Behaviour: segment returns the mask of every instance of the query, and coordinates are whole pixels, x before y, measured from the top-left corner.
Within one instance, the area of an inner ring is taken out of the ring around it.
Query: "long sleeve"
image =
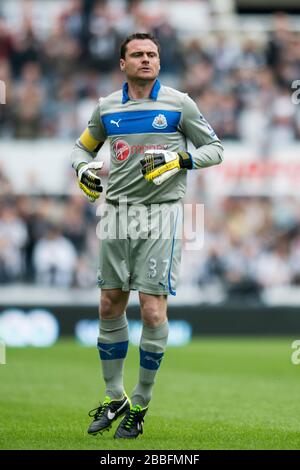
[[[223,147],[220,141],[211,126],[209,125],[200,112],[195,102],[187,95],[186,95],[183,102],[183,110],[181,120],[179,124],[179,128],[188,139],[190,139],[196,148],[191,154],[193,161],[193,169],[208,167],[221,163],[223,159]]]
[[[76,142],[73,148],[71,155],[71,162],[74,169],[76,169],[80,163],[89,163],[96,157],[98,152],[103,144],[106,138],[105,131],[101,120],[100,113],[100,104],[98,104],[95,109],[90,119],[87,127],[80,137]]]

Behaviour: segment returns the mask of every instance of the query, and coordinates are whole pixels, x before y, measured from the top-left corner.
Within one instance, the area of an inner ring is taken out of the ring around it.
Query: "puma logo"
[[[104,349],[100,347],[102,346],[98,346],[98,348],[101,352],[105,352],[107,355],[112,356],[112,352],[111,351],[116,348],[114,347],[112,347],[108,349]]]
[[[115,124],[119,129],[120,125],[119,127],[119,122],[122,120],[120,119],[117,121],[111,120],[110,123],[113,124]]]
[[[155,363],[157,366],[158,368],[160,365],[160,363],[162,359],[163,358],[155,359],[150,356],[148,354],[146,357],[145,355],[145,360],[151,361]]]

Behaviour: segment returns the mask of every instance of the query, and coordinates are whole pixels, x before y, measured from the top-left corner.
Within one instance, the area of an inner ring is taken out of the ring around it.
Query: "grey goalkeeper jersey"
[[[88,124],[88,132],[96,141],[103,142],[109,138],[111,156],[111,160],[106,197],[107,201],[116,203],[125,196],[128,203],[160,203],[178,200],[184,196],[186,185],[186,176],[187,170],[181,170],[174,176],[159,186],[145,180],[142,175],[140,161],[143,157],[146,150],[153,149],[163,149],[178,152],[187,149],[187,139],[190,139],[196,148],[191,154],[193,161],[193,168],[198,169],[218,164],[222,161],[223,148],[216,134],[204,118],[193,100],[186,94],[169,87],[163,86],[156,80],[149,98],[136,100],[128,98],[128,83],[124,84],[123,89],[113,93],[106,97],[100,99]],[[82,142],[78,139],[72,154],[72,164],[75,169],[80,162],[90,162],[96,155],[89,152]]]

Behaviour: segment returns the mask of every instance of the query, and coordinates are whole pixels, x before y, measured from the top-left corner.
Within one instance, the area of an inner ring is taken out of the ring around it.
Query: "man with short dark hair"
[[[106,388],[105,399],[91,414],[94,418],[88,430],[91,435],[109,429],[115,420],[125,414],[115,433],[115,438],[134,438],[142,433],[144,419],[151,398],[154,381],[165,351],[168,335],[167,294],[175,295],[176,284],[181,254],[181,243],[178,235],[182,220],[182,207],[181,200],[185,192],[187,170],[200,169],[220,163],[222,159],[223,149],[218,138],[189,96],[174,89],[161,85],[157,78],[160,70],[159,45],[151,34],[137,33],[128,37],[121,46],[120,68],[125,74],[127,80],[122,89],[100,100],[86,129],[76,143],[72,156],[72,164],[77,173],[80,187],[92,201],[96,200],[102,191],[101,181],[95,172],[102,168],[102,163],[93,160],[105,140],[109,138],[111,153],[111,163],[106,198],[108,212],[114,214],[118,229],[125,230],[121,215],[122,201],[126,197],[126,214],[129,221],[136,221],[131,209],[134,205],[143,206],[146,220],[158,220],[156,237],[149,236],[149,231],[138,239],[126,231],[124,238],[119,235],[111,239],[103,239],[101,244],[98,283],[101,288],[100,323],[98,346]],[[123,366],[128,346],[128,333],[126,313],[130,290],[138,290],[143,327],[140,343],[140,359],[139,378],[129,400],[124,390],[123,381]],[[191,140],[196,148],[192,153],[187,151],[187,139]],[[169,228],[169,236],[163,236]]]

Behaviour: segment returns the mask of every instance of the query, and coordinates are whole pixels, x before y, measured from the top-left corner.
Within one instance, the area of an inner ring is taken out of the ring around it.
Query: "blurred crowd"
[[[97,256],[99,249],[96,234],[96,220],[93,206],[82,196],[67,197],[27,196],[28,195],[16,196],[12,195],[9,183],[4,175],[0,173],[0,182],[1,188],[7,188],[0,196],[0,285],[16,282],[21,282],[60,287],[96,287]]]
[[[300,284],[300,204],[297,197],[282,197],[278,198],[262,197],[229,197],[212,204],[205,202],[204,246],[200,252],[184,252],[181,276],[181,282],[188,284],[194,284],[221,287],[231,298],[235,296],[244,299],[259,298],[261,291],[266,288]]]
[[[215,203],[207,201],[205,207],[204,245],[200,251],[191,251],[183,250],[183,260],[180,278],[180,285],[218,286],[231,296],[259,296],[261,290],[267,287],[293,285],[300,285],[300,204],[297,198],[289,197],[277,199],[256,197],[240,198],[229,197]],[[11,196],[10,185],[4,175],[0,174],[1,188],[7,188],[0,197],[0,284],[15,282],[23,282],[62,287],[95,287],[99,247],[99,241],[96,235],[96,228],[100,219],[95,214],[95,207],[82,196],[61,197],[33,196]]]
[[[271,144],[290,142],[300,138],[300,108],[292,104],[292,82],[300,77],[300,33],[292,30],[288,16],[283,13],[274,14],[270,22],[270,30],[261,35],[215,32],[190,31],[188,37],[183,37],[160,10],[148,7],[140,0],[118,0],[118,4],[104,0],[70,0],[61,2],[61,8],[43,29],[38,28],[30,14],[30,9],[23,11],[18,26],[14,25],[0,12],[0,79],[6,83],[7,104],[0,107],[0,136],[31,139],[43,137],[76,138],[82,131],[98,98],[118,89],[122,83],[123,77],[119,70],[119,45],[123,38],[134,31],[152,31],[161,42],[161,82],[187,92],[195,99],[204,115],[222,139],[242,139],[254,142],[258,145],[261,152],[267,155]],[[182,2],[183,9],[193,2]],[[45,8],[49,7],[49,2],[45,2]]]
[[[60,10],[43,29],[39,29],[29,13],[24,10],[18,28],[13,25],[0,9],[0,79],[6,83],[6,104],[0,107],[0,138],[24,139],[53,138],[76,139],[85,127],[97,99],[121,87],[123,78],[119,70],[119,45],[123,38],[134,31],[153,31],[161,43],[161,82],[189,93],[197,102],[201,111],[223,141],[227,139],[255,143],[262,157],[268,155],[274,145],[283,145],[300,139],[300,107],[292,103],[292,82],[300,78],[300,33],[292,30],[288,17],[283,12],[272,15],[270,30],[259,36],[218,32],[201,34],[198,30],[184,38],[166,16],[144,8],[141,0],[118,0],[119,10],[112,9],[113,2],[101,0],[71,0],[62,2]],[[254,296],[269,286],[300,285],[300,205],[296,198],[288,197],[279,199],[266,197],[226,198],[216,204],[204,199],[205,211],[205,242],[202,250],[196,252],[184,250],[180,281],[181,285],[219,286],[230,295]],[[98,222],[94,208],[83,196],[58,197],[13,195],[12,184],[0,168],[0,284],[20,282],[67,287],[92,287],[96,285],[98,242],[95,231]]]

